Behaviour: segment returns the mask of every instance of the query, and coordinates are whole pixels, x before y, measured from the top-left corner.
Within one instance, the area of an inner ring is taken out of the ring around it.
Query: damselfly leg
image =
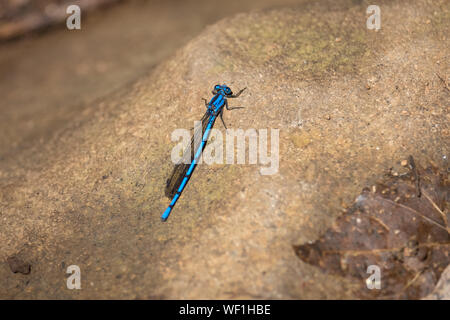
[[[228,105],[228,101],[224,101],[226,102],[224,103],[227,110],[242,109],[245,107],[229,107]]]
[[[232,95],[227,96],[227,98],[236,98],[240,96],[245,89],[246,91],[246,87],[242,89],[237,93],[238,94]]]
[[[223,110],[222,108],[219,114],[221,120],[223,124],[223,125],[227,131],[227,127],[223,119]]]

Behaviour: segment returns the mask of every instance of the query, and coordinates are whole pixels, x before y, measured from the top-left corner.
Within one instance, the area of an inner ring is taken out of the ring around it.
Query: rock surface
[[[331,224],[342,208],[349,206],[364,186],[411,154],[418,163],[431,162],[440,167],[448,165],[449,92],[443,83],[449,78],[448,43],[450,9],[447,1],[423,1],[411,3],[404,1],[381,1],[382,27],[378,32],[366,29],[366,6],[358,1],[312,3],[295,7],[237,15],[213,25],[142,79],[87,107],[53,135],[49,142],[26,150],[14,158],[3,158],[0,163],[0,260],[19,254],[34,267],[29,275],[13,274],[6,263],[0,265],[0,297],[10,298],[352,298],[349,290],[360,285],[328,275],[296,258],[291,245],[316,240]],[[216,82],[228,83],[234,90],[246,86],[249,90],[229,104],[246,108],[225,113],[224,118],[230,128],[280,128],[279,172],[274,175],[262,176],[257,165],[227,165],[199,166],[169,221],[161,224],[160,215],[169,202],[164,196],[165,181],[171,170],[171,132],[177,128],[190,128],[204,111],[202,102]],[[74,264],[81,267],[82,290],[67,290],[65,267]]]

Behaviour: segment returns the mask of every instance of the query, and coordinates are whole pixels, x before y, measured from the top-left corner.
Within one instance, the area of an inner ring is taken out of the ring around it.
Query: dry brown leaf
[[[426,296],[433,290],[442,272],[449,264],[450,241],[449,230],[449,214],[446,210],[449,197],[448,173],[430,167],[426,169],[416,168],[412,157],[409,158],[410,172],[401,176],[388,176],[374,186],[366,189],[357,197],[355,204],[339,217],[331,228],[319,239],[313,243],[294,246],[297,256],[305,262],[319,267],[329,273],[354,279],[362,285],[355,295],[362,298],[383,298],[416,299]],[[372,275],[366,272],[369,265],[378,265],[381,272],[381,289],[368,289],[365,281]]]

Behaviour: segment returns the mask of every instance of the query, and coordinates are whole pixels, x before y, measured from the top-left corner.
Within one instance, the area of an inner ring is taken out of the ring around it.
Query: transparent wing
[[[202,125],[195,128],[194,133],[191,139],[191,144],[186,148],[184,152],[181,160],[175,165],[173,170],[169,178],[166,183],[165,194],[167,197],[171,198],[175,195],[177,190],[181,184],[184,177],[190,166],[190,165],[194,158],[196,152],[195,147],[201,146],[200,144],[210,118],[210,114],[206,111],[201,120]]]

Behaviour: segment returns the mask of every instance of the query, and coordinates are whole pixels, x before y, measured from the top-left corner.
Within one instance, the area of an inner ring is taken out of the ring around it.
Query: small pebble
[[[25,275],[29,274],[31,270],[31,266],[30,264],[15,256],[12,256],[7,258],[7,262],[9,266],[11,271],[14,273],[20,273]]]
[[[401,163],[402,166],[405,167],[407,166],[408,162],[407,160],[402,160]]]

